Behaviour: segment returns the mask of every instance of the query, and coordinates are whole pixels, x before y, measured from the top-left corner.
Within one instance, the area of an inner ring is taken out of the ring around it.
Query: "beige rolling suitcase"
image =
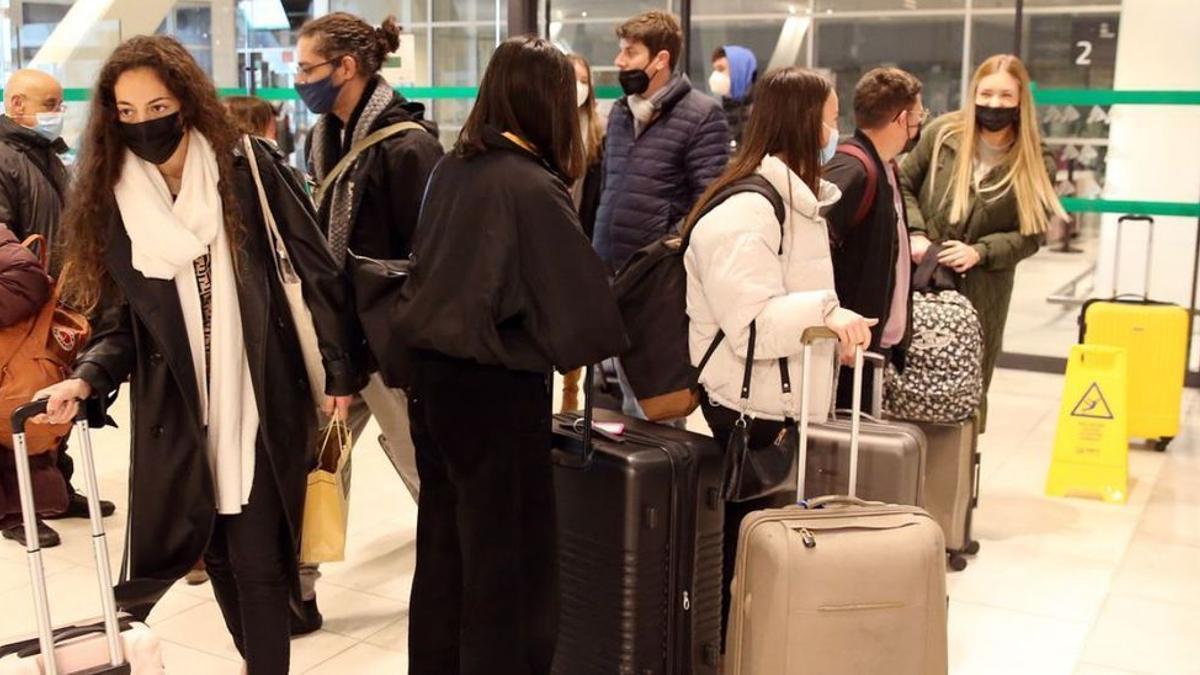
[[[753,513],[744,520],[740,531],[724,672],[734,675],[946,675],[947,669],[945,545],[941,527],[921,508],[857,500],[852,495],[820,497],[802,505]],[[856,406],[852,420],[850,486],[855,486],[861,410]],[[804,382],[801,399],[801,454],[806,452],[809,386]],[[828,332],[811,330],[805,334],[805,373],[810,372],[811,342],[828,337]],[[858,353],[854,401],[860,401],[862,356]],[[803,495],[805,460],[800,458],[798,484]]]

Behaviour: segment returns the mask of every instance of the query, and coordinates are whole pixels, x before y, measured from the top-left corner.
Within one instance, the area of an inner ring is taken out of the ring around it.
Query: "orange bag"
[[[50,299],[37,314],[17,324],[0,330],[0,439],[12,438],[11,414],[17,407],[29,402],[38,391],[66,379],[77,354],[90,337],[90,325],[84,316],[60,303],[59,283],[55,281]],[[56,449],[70,432],[71,424],[58,425],[29,425],[27,435],[28,455],[37,455]],[[22,242],[26,247],[38,251],[43,269],[47,266],[47,246],[43,235],[34,235]]]

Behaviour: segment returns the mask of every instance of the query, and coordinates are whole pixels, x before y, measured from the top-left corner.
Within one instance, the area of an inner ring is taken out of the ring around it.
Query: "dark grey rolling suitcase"
[[[929,441],[926,508],[941,526],[944,532],[950,569],[961,572],[968,564],[966,557],[978,553],[981,544],[971,538],[971,523],[974,510],[978,503],[980,460],[976,420],[954,423],[923,423],[919,424]]]
[[[900,505],[925,506],[925,482],[928,442],[922,429],[915,424],[881,419],[879,415],[882,401],[882,358],[869,353],[866,360],[877,369],[871,401],[872,416],[863,415],[860,433],[860,452],[855,494],[862,499]],[[849,492],[851,429],[851,415],[846,411],[834,411],[827,422],[810,424],[804,493],[810,495],[840,494]]]
[[[595,422],[624,424],[622,434],[593,432],[588,440],[583,432],[589,427],[578,415],[558,415],[554,419],[553,454],[558,522],[561,606],[558,642],[553,672],[560,675],[716,675],[720,646],[723,504],[721,494],[724,466],[723,452],[710,437],[631,418],[611,411],[596,410]],[[592,414],[590,369],[585,382],[585,418]]]

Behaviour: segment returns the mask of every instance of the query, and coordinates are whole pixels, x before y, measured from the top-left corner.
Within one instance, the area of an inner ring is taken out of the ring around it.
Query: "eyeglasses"
[[[930,111],[927,109],[922,109],[919,114],[912,110],[905,110],[897,114],[896,119],[905,112],[909,113],[909,119],[910,121],[908,125],[911,128],[919,127],[925,124],[930,116]],[[911,124],[914,117],[916,117],[916,125]]]
[[[299,82],[308,82],[312,74],[315,70],[324,66],[336,63],[347,55],[343,54],[330,59],[326,61],[309,66],[303,66],[297,63],[294,68],[294,75]]]

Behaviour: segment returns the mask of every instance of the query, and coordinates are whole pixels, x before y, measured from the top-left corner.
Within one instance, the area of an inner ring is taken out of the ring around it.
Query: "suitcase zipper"
[[[683,593],[683,608],[685,612],[690,611],[691,603],[689,593],[686,589]]]
[[[810,529],[802,527],[798,529],[799,534],[801,535],[803,544],[807,548],[815,548],[816,544],[815,535]]]

